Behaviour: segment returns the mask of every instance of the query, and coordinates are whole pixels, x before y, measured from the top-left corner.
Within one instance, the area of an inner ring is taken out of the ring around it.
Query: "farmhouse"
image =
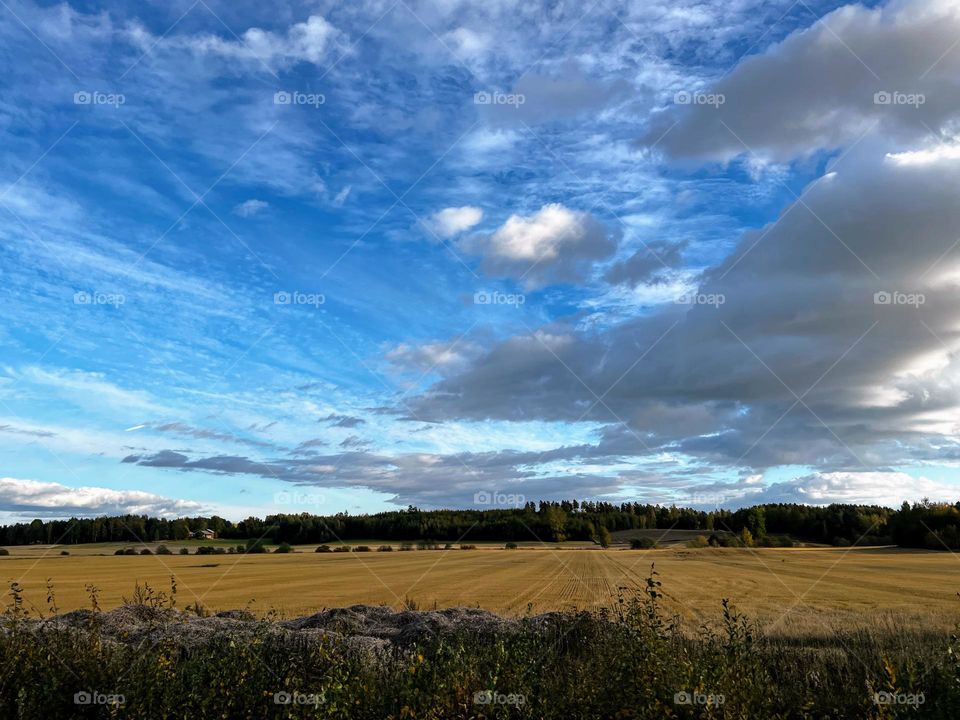
[[[196,539],[212,539],[216,538],[216,534],[214,530],[208,529],[199,530],[193,534]]]

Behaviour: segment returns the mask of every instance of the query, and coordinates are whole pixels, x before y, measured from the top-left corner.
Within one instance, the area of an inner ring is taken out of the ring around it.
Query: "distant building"
[[[208,529],[204,529],[194,533],[194,537],[198,539],[216,539],[216,534],[214,530]]]

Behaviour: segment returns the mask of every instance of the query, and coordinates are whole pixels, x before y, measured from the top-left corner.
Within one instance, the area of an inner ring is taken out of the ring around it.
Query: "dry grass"
[[[829,634],[832,629],[914,621],[928,630],[953,628],[960,615],[958,560],[953,554],[889,549],[663,549],[654,551],[549,549],[504,550],[492,547],[473,550],[316,554],[311,546],[291,555],[112,556],[119,544],[70,548],[71,556],[59,556],[59,548],[12,548],[11,557],[0,557],[0,578],[21,583],[28,606],[46,609],[46,580],[51,579],[61,611],[90,606],[85,585],[97,585],[102,608],[115,607],[131,594],[135,581],[167,591],[171,575],[176,575],[180,605],[200,603],[212,609],[249,607],[260,614],[274,608],[288,615],[306,614],[322,608],[362,603],[401,606],[409,600],[421,607],[476,606],[506,614],[596,608],[613,604],[619,587],[640,588],[654,561],[666,594],[666,607],[694,625],[717,616],[720,599],[726,597],[774,634]]]

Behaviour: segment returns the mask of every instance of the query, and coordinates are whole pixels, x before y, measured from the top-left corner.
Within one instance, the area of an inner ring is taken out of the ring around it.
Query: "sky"
[[[652,502],[706,508],[756,504],[957,500],[960,320],[960,5],[937,0],[848,5],[834,2],[398,0],[359,2],[1,2],[0,7],[0,294],[0,521],[111,514],[259,516],[277,512],[360,513],[407,507],[494,507],[557,498]]]

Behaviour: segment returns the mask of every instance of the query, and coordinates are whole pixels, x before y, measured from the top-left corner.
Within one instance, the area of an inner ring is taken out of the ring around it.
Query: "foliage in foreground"
[[[371,653],[357,652],[332,639],[294,642],[275,632],[270,620],[258,621],[249,635],[214,634],[197,643],[177,642],[175,633],[157,633],[163,640],[136,644],[105,641],[98,631],[100,612],[90,613],[84,627],[37,633],[35,622],[27,618],[16,585],[0,631],[0,716],[23,719],[90,717],[149,718],[418,718],[434,720],[453,718],[827,718],[958,717],[960,698],[956,640],[915,630],[863,632],[803,641],[767,638],[725,601],[717,628],[703,627],[691,635],[660,609],[661,590],[654,572],[642,594],[621,598],[612,611],[527,618],[514,628],[461,627],[437,636],[426,631],[418,643]],[[139,588],[133,600],[144,605],[173,604],[174,597]]]

